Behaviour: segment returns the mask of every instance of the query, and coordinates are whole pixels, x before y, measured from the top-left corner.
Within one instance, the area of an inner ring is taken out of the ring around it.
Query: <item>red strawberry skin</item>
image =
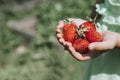
[[[80,52],[82,54],[86,53],[90,50],[88,50],[89,42],[85,39],[80,38],[76,39],[73,43],[73,47],[74,47],[76,51]]]
[[[86,38],[90,43],[95,42],[101,42],[103,40],[102,35],[98,32],[94,31],[90,31],[92,32],[89,32],[85,34],[86,36]]]
[[[72,28],[76,28],[76,25],[73,23],[68,23],[64,25],[63,30],[64,31],[68,30],[69,28],[73,29]],[[71,26],[72,26],[73,27],[71,27]]]
[[[81,25],[82,27],[82,29],[88,29],[86,30],[90,32],[91,31],[96,31],[96,27],[94,23],[89,21],[86,22]]]
[[[77,26],[75,24],[71,23],[70,24],[66,24],[63,28],[63,37],[65,40],[66,41],[71,42],[72,43],[76,37],[77,35]]]

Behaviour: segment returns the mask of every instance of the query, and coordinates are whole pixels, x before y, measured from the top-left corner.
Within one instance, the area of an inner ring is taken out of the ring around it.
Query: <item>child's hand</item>
[[[114,49],[112,48],[116,47],[117,41],[117,34],[113,32],[109,31],[104,31],[102,35],[103,35],[103,41],[101,42],[95,42],[90,44],[89,47],[89,51],[90,49],[89,53],[83,54],[78,53],[80,52],[75,52],[77,51],[73,48],[71,43],[70,42],[66,42],[63,38],[63,36],[62,29],[64,25],[64,21],[60,21],[57,26],[56,32],[58,41],[66,48],[67,48],[67,49],[71,54],[74,58],[80,61],[83,61],[91,59],[96,57],[103,53],[104,51]],[[68,19],[71,21],[72,20],[77,26],[81,25],[84,21],[85,23],[85,20],[77,19]]]

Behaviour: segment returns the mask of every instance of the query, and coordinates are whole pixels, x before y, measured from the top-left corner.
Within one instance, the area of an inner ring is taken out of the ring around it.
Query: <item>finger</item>
[[[72,47],[72,43],[68,42],[66,42],[66,46],[68,47]]]
[[[58,32],[57,37],[58,39],[63,38],[63,34],[59,33]]]
[[[68,48],[68,47],[72,47],[72,43],[70,42],[65,41],[64,38],[59,38],[61,39],[58,39],[61,44],[62,42],[62,46],[63,45]]]
[[[79,61],[85,61],[91,59],[91,57],[86,55],[86,56],[82,54],[81,54],[74,49],[73,47],[69,47],[69,51],[73,57]]]
[[[114,48],[115,44],[115,42],[114,41],[110,42],[112,41],[105,41],[103,42],[95,42],[90,44],[89,47],[90,50],[95,50],[99,51],[106,50],[110,50]]]
[[[78,27],[82,24],[86,22],[85,20],[80,19],[76,19],[76,22],[75,23]]]
[[[58,23],[56,31],[56,34],[61,33],[62,33],[62,29],[64,25],[64,21],[62,21],[58,22]]]
[[[56,33],[62,33],[62,30],[58,28],[56,29]]]
[[[76,51],[73,47],[69,47],[69,51],[73,57],[79,61],[81,61],[81,57],[82,57],[80,53],[76,52]]]
[[[58,40],[62,45],[66,47],[67,42],[62,38],[58,39]]]
[[[59,21],[57,27],[57,28],[62,29],[65,23],[64,21]]]
[[[69,21],[73,21],[73,23],[75,23],[78,27],[85,22],[86,22],[86,20],[74,18],[68,18]]]

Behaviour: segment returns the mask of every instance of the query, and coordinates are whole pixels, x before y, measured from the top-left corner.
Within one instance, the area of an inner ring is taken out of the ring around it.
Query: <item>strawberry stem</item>
[[[89,18],[91,17],[86,17],[87,20],[91,22],[93,22],[93,19]]]
[[[95,23],[98,16],[98,15],[97,13],[93,19],[89,17],[87,17],[87,20],[91,22]]]
[[[70,22],[66,17],[65,21],[68,23]]]
[[[98,15],[97,13],[93,20],[94,24],[96,20],[98,16]]]
[[[64,21],[69,24],[73,23],[73,21],[71,21],[66,18]]]

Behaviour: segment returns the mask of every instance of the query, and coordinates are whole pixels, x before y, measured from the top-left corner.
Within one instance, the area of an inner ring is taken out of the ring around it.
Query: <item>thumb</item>
[[[110,50],[114,48],[115,46],[115,42],[107,41],[103,41],[105,42],[95,42],[90,44],[89,46],[89,50],[95,51],[93,50],[97,51]]]

